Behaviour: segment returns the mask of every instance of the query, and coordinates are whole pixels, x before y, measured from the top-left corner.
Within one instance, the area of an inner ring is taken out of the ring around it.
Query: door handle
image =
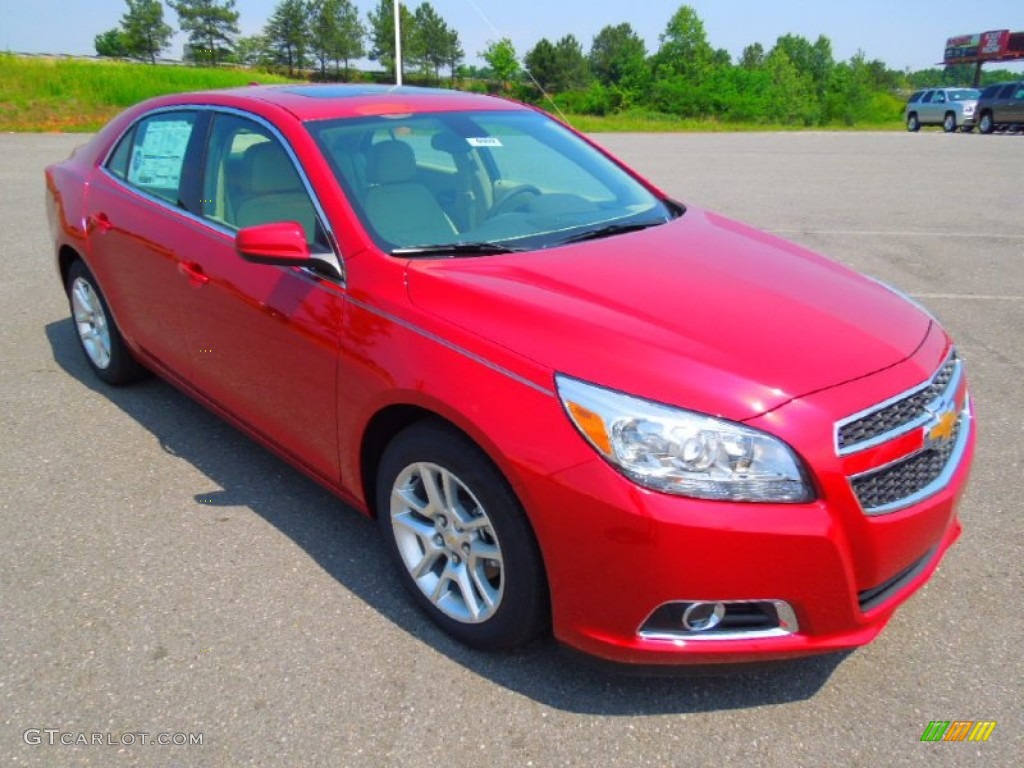
[[[102,232],[107,232],[114,226],[108,217],[105,213],[101,212],[100,213],[92,214],[88,217],[88,223],[92,229]]]
[[[189,279],[190,283],[197,286],[204,285],[209,282],[209,278],[204,272],[202,268],[198,263],[194,263],[178,262],[178,271]]]

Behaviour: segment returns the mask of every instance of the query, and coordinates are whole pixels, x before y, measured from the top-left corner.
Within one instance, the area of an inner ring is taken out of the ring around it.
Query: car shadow
[[[488,654],[468,649],[439,630],[413,606],[396,578],[381,575],[379,563],[388,556],[374,524],[327,491],[167,383],[155,378],[124,388],[107,386],[94,377],[77,345],[70,318],[48,324],[45,329],[55,362],[70,376],[107,399],[155,436],[165,451],[192,464],[222,490],[194,495],[195,500],[211,508],[211,514],[225,521],[223,507],[245,507],[263,518],[307,552],[330,576],[402,630],[480,676],[545,705],[574,713],[612,715],[687,713],[753,707],[808,699],[819,691],[847,654],[834,654],[756,666],[673,669],[670,675],[647,676],[625,667],[597,665],[548,641],[512,654]]]

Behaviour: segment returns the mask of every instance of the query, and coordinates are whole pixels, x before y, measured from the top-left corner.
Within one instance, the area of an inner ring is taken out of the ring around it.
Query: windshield
[[[977,100],[981,91],[974,89],[960,89],[948,91],[949,97],[951,101],[956,101]]]
[[[606,236],[666,222],[682,212],[678,205],[660,200],[624,170],[555,121],[532,111],[498,111],[490,112],[453,112],[316,121],[307,125],[369,233],[385,251],[403,255],[444,253],[444,246],[458,246],[451,255],[471,255],[543,248],[593,236]]]

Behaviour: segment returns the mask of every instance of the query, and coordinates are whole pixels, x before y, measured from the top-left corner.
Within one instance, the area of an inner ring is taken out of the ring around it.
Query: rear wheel
[[[949,111],[944,117],[943,126],[944,132],[951,133],[956,130],[957,126],[955,114]]]
[[[99,378],[111,384],[126,384],[145,376],[145,370],[134,360],[124,341],[95,278],[82,261],[75,261],[69,268],[66,287],[72,316],[80,346],[91,368]]]
[[[916,113],[911,113],[907,118],[906,125],[908,131],[913,132],[917,132],[920,128],[920,123],[918,117]]]
[[[461,434],[439,423],[425,422],[411,426],[396,436],[385,451],[379,468],[376,494],[378,522],[400,571],[403,583],[426,614],[443,629],[469,646],[485,650],[507,650],[524,645],[541,634],[549,621],[547,590],[540,553],[527,518],[504,478],[478,447]]]
[[[991,134],[995,129],[992,113],[986,111],[981,115],[978,126],[979,130],[982,134]]]

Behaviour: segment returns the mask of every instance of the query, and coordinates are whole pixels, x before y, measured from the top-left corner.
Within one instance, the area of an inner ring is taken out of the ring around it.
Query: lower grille
[[[933,447],[921,451],[909,457],[879,469],[851,478],[851,485],[861,506],[866,513],[876,512],[899,502],[912,498],[940,478],[950,461],[958,444],[963,422],[962,416],[953,431],[950,438]]]

